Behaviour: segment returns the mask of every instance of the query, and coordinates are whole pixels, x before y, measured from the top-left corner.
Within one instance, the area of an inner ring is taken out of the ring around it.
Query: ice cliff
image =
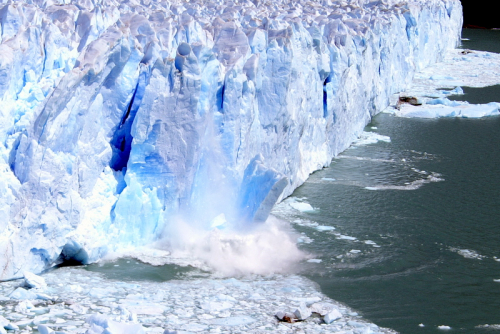
[[[303,183],[310,173],[325,166],[354,140],[373,115],[388,106],[390,95],[407,87],[415,72],[442,59],[445,51],[455,47],[459,40],[463,10],[459,0],[384,0],[252,1],[48,0],[0,1],[0,280],[23,276],[24,270],[39,272],[61,261],[91,262],[118,248],[147,244],[157,239],[180,217],[199,228],[209,229],[215,223],[243,228],[266,219],[273,205]]]

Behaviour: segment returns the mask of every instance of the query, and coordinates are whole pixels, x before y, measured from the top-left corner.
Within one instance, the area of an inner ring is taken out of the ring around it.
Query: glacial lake
[[[379,113],[365,130],[390,137],[391,141],[351,148],[334,159],[330,167],[315,173],[292,196],[311,205],[315,211],[298,213],[289,219],[297,221],[296,228],[314,241],[303,246],[323,262],[309,265],[306,276],[318,283],[323,293],[359,311],[367,320],[403,333],[442,333],[447,331],[437,326],[450,326],[449,332],[470,333],[500,332],[500,282],[496,282],[500,277],[500,195],[500,117],[477,119],[405,119]],[[463,31],[463,48],[500,52],[500,31],[467,30]],[[500,102],[500,86],[481,89],[463,87],[466,95],[455,97],[475,103]],[[335,230],[324,232],[300,222],[315,222],[322,226],[333,226]]]

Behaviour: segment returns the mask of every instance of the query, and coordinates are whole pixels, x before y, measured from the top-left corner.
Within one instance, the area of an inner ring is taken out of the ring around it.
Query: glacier
[[[325,166],[359,136],[371,117],[388,106],[392,95],[405,89],[419,70],[444,59],[445,52],[458,46],[462,23],[462,8],[459,0],[390,0],[250,1],[50,0],[0,1],[0,213],[0,280],[22,277],[25,271],[38,273],[63,262],[91,263],[118,249],[146,245],[165,237],[180,218],[198,229],[209,229],[223,217],[224,228],[243,230],[265,221],[274,204],[291,194],[314,171]]]

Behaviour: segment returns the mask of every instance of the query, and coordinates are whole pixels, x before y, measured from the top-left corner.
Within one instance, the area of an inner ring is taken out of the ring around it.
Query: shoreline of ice
[[[442,63],[432,65],[416,74],[412,83],[404,92],[394,95],[390,105],[384,112],[393,114],[399,117],[414,118],[441,118],[446,117],[479,118],[500,115],[500,100],[482,104],[471,104],[466,101],[453,101],[446,98],[453,95],[463,95],[462,87],[468,87],[481,88],[500,84],[500,71],[496,70],[500,67],[500,54],[490,52],[455,49],[447,52]]]
[[[347,306],[334,301],[320,293],[312,281],[296,275],[253,276],[235,279],[191,278],[161,282],[137,281],[122,281],[105,278],[100,274],[88,271],[81,267],[67,267],[54,270],[42,275],[47,285],[37,289],[22,288],[23,280],[0,282],[0,334],[4,326],[19,333],[38,333],[55,333],[100,333],[106,328],[110,334],[169,333],[187,334],[194,333],[289,333],[293,331],[297,333],[396,333],[390,329],[382,328],[368,322]],[[278,311],[291,312],[301,308],[337,310],[340,318],[327,324],[318,316],[312,316],[303,321],[293,323],[279,322],[275,315]],[[44,298],[28,299],[34,290]],[[23,289],[22,293],[12,294],[17,289]]]

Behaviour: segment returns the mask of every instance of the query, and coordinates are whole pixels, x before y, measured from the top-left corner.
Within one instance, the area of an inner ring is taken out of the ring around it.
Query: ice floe
[[[439,330],[451,330],[451,327],[446,325],[441,325],[437,327]]]
[[[315,228],[319,231],[330,231],[335,230],[335,227],[331,226],[326,226],[320,225]]]
[[[314,333],[395,333],[391,330],[379,327],[366,321],[349,308],[326,297],[318,291],[315,284],[304,277],[276,275],[221,279],[198,272],[197,277],[162,282],[140,281],[125,281],[110,279],[81,267],[65,267],[45,273],[43,277],[47,284],[41,291],[54,297],[50,300],[33,299],[28,301],[4,298],[19,288],[23,289],[24,283],[19,280],[0,283],[0,296],[5,296],[0,302],[0,332],[16,330],[22,333],[102,333],[118,334],[139,333],[258,333],[264,332],[283,333],[297,332]],[[280,312],[291,315],[297,320],[292,323],[282,322],[276,316]]]
[[[390,106],[385,111],[401,117],[420,118],[458,117],[467,118],[477,118],[500,115],[500,100],[485,104],[470,104],[465,101],[452,101],[446,98],[452,95],[459,95],[463,94],[462,86],[474,87],[478,88],[500,84],[500,54],[479,51],[459,50],[450,50],[446,55],[443,63],[437,64],[429,67],[417,74],[409,88],[404,92],[394,96]]]
[[[295,203],[290,203],[290,206],[295,209],[302,212],[311,212],[316,210],[308,203],[302,202],[293,202]]]

